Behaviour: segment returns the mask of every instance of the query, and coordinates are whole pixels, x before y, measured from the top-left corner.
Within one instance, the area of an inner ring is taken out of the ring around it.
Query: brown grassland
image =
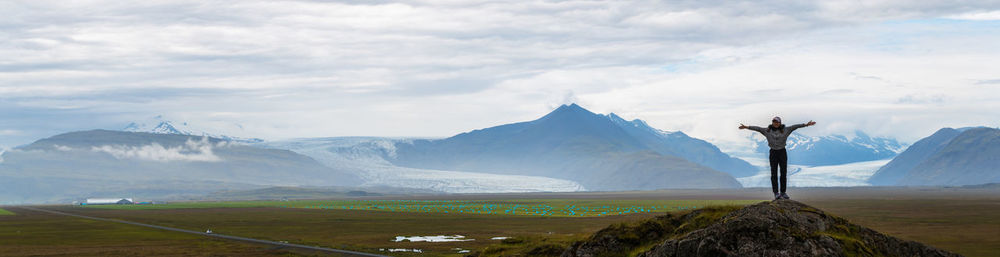
[[[203,237],[196,235],[159,230],[118,223],[98,221],[52,214],[14,207],[6,207],[16,215],[5,215],[0,218],[0,256],[190,256],[307,256],[316,254],[308,251],[274,249],[264,246]]]

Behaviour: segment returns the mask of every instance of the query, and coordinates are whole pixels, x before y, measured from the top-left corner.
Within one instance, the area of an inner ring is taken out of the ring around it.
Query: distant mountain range
[[[182,135],[99,130],[66,133],[39,140],[31,144],[6,151],[2,156],[3,162],[0,166],[0,202],[37,202],[100,196],[94,192],[107,191],[141,193],[153,188],[162,192],[178,189],[172,193],[215,191],[223,189],[243,189],[258,185],[344,186],[361,184],[361,180],[355,174],[327,167],[306,156],[291,151],[260,148],[217,138]],[[197,184],[206,185],[206,188],[194,188]]]
[[[874,185],[969,185],[1000,182],[1000,134],[1000,130],[994,128],[979,127],[955,129],[944,128],[925,138],[918,141],[875,173],[868,181]]]
[[[886,159],[893,158],[905,149],[906,145],[899,142],[892,138],[872,137],[860,131],[856,131],[854,137],[849,137],[842,135],[818,136],[808,136],[801,134],[802,130],[798,130],[788,138],[786,149],[790,157],[788,163],[809,166],[820,166],[837,165]],[[762,136],[755,135],[751,138],[757,142],[756,152],[766,154],[770,149]]]
[[[371,137],[309,138],[268,142],[209,133],[183,122],[176,123],[158,116],[148,122],[133,122],[120,131],[96,130],[65,133],[12,149],[0,150],[0,203],[50,202],[101,196],[151,196],[205,194],[222,190],[250,190],[274,186],[295,186],[318,187],[343,186],[410,189],[457,193],[565,191],[596,190],[643,190],[667,188],[741,188],[740,181],[755,186],[766,185],[766,175],[757,174],[761,168],[724,153],[715,145],[682,133],[659,130],[638,119],[628,120],[614,114],[595,114],[575,104],[561,106],[538,119],[475,130],[440,139],[389,138]],[[961,185],[999,182],[1000,131],[990,128],[946,128],[908,147],[893,139],[868,136],[860,131],[851,137],[837,135],[816,137],[793,134],[788,143],[795,181],[812,185]]]
[[[537,120],[504,125],[463,133],[449,138],[434,140],[415,140],[395,143],[393,151],[382,156],[396,166],[444,170],[473,171],[499,174],[540,176],[577,181],[590,190],[627,190],[673,188],[728,188],[741,186],[731,174],[749,174],[756,170],[749,163],[728,156],[709,143],[688,137],[682,133],[668,133],[653,129],[640,120],[626,121],[615,115],[601,115],[593,113],[575,104],[562,106]],[[726,167],[726,173],[707,166]]]

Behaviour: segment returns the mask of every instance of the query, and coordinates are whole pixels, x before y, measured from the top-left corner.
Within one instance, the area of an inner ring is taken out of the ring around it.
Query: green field
[[[518,199],[516,200],[313,200],[291,201],[237,201],[215,202],[190,202],[144,205],[90,205],[84,207],[91,208],[126,210],[185,209],[190,208],[238,208],[261,207],[296,208],[334,210],[356,210],[402,212],[504,215],[548,216],[553,217],[596,217],[612,215],[622,215],[640,213],[661,213],[688,210],[709,206],[730,205],[746,205],[756,203],[760,200],[599,200],[577,199]]]
[[[0,208],[0,215],[15,215],[15,213],[8,211],[4,209]]]

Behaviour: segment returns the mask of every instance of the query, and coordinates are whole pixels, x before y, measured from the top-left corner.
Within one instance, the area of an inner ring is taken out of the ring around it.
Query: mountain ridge
[[[879,169],[867,180],[874,185],[894,185],[903,177],[907,175],[912,168],[916,166],[925,159],[931,156],[942,148],[955,137],[962,133],[961,131],[953,128],[942,128],[931,135],[916,142],[884,166]]]
[[[1000,156],[1000,129],[985,127],[967,127],[958,129],[948,128],[941,128],[933,134],[918,141],[912,146],[877,171],[868,181],[874,185],[894,185],[898,186],[925,185],[939,185],[956,186],[1000,182],[1000,161],[993,156]]]
[[[91,191],[114,185],[115,190],[131,190],[139,192],[150,186],[172,181],[198,181],[209,182],[219,185],[308,185],[321,186],[354,185],[360,183],[360,179],[350,171],[336,170],[322,165],[309,157],[286,150],[260,148],[212,137],[103,130],[91,130],[65,133],[38,140],[30,144],[3,153],[4,164],[0,166],[0,177],[24,179],[7,179],[0,181],[0,195],[0,202],[28,202],[77,197],[88,190],[84,188],[70,192],[75,195],[50,195],[58,192],[43,190],[52,187],[92,187]],[[5,192],[2,188],[11,188],[6,182],[14,183],[29,178],[39,191],[25,190]],[[135,185],[127,188],[118,185]]]
[[[942,148],[918,164],[896,184],[902,185],[948,185],[953,186],[1000,182],[1000,158],[996,157],[1000,155],[1000,129],[980,127],[967,129],[953,138]]]
[[[628,121],[613,113],[609,113],[606,117],[616,123],[632,136],[640,139],[643,145],[662,154],[678,156],[693,162],[721,171],[728,173],[736,177],[744,177],[753,175],[758,172],[758,168],[743,160],[729,155],[723,152],[715,145],[706,141],[691,137],[681,131],[673,132],[665,131],[651,127],[645,121],[638,119]]]

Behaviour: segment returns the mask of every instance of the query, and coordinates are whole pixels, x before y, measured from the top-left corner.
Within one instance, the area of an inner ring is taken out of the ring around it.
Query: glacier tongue
[[[406,139],[396,139],[363,137],[350,137],[348,138],[315,138],[263,143],[267,147],[291,150],[310,157],[329,167],[342,170],[360,171],[360,175],[366,182],[361,186],[385,186],[427,189],[451,193],[502,193],[525,192],[561,192],[582,191],[586,189],[575,181],[536,176],[503,175],[473,172],[421,169],[395,166],[382,158],[382,154],[389,155],[393,154],[395,143]]]
[[[881,160],[851,163],[838,165],[814,166],[788,165],[789,170],[787,182],[787,186],[792,187],[828,187],[851,186],[871,186],[866,180],[870,177],[881,167],[890,161],[889,159]],[[770,187],[770,170],[763,170],[759,173],[752,176],[736,178],[744,187]]]

